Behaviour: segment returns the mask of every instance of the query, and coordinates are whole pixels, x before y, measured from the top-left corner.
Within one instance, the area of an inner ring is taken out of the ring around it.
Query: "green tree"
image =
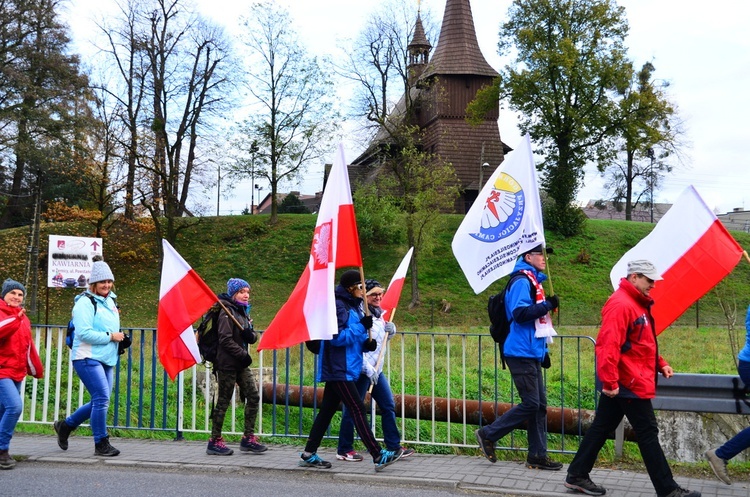
[[[604,161],[600,163],[600,170],[608,178],[606,186],[611,193],[611,201],[618,203],[624,203],[626,220],[632,220],[632,211],[635,206],[644,202],[651,203],[654,191],[658,189],[665,175],[672,171],[672,158],[678,155],[681,146],[682,126],[674,105],[670,103],[665,93],[666,83],[660,83],[653,79],[654,66],[648,61],[633,77],[631,84],[619,102],[620,115],[617,120],[618,124],[617,134],[613,137],[611,149],[618,152],[610,163]]]
[[[305,214],[310,214],[310,210],[306,207],[295,193],[290,193],[284,197],[279,206],[278,211],[280,213]]]
[[[573,204],[583,179],[583,168],[586,163],[608,157],[607,138],[615,131],[619,112],[618,97],[628,86],[633,69],[626,56],[624,42],[628,29],[624,8],[617,6],[613,0],[514,0],[509,12],[509,19],[500,28],[499,52],[502,56],[515,52],[515,60],[502,71],[501,94],[507,96],[511,108],[521,114],[520,128],[531,135],[544,159],[540,166],[544,173],[541,182],[553,202],[545,213],[545,227],[567,236],[581,231],[584,216]]]
[[[270,183],[272,202],[270,223],[276,223],[279,209],[277,199],[278,187],[282,181],[298,179],[310,163],[320,163],[331,150],[331,144],[338,125],[337,113],[335,109],[334,87],[330,77],[315,58],[308,54],[293,28],[289,12],[273,2],[253,3],[250,15],[243,23],[245,35],[242,40],[248,51],[246,61],[249,81],[248,89],[252,97],[251,103],[253,114],[240,128],[244,158],[238,159],[234,174],[263,177]]]

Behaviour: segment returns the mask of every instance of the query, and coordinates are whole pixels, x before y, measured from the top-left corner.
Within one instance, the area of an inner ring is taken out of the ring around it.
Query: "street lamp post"
[[[489,167],[489,163],[485,162],[480,166],[479,184],[478,191],[479,192],[481,192],[483,186],[483,182],[484,170]]]
[[[647,151],[647,155],[650,159],[650,171],[649,175],[650,191],[650,222],[653,223],[654,221],[654,181],[653,168],[654,164],[655,156],[653,148],[648,147]]]
[[[260,193],[262,189],[260,185],[255,183],[254,188],[257,192],[257,202],[258,214],[260,211]],[[251,202],[252,204],[252,200],[251,198]]]
[[[254,166],[256,153],[258,152],[258,148],[257,141],[254,140],[250,146],[251,160],[251,207],[250,212],[251,210],[251,216],[254,212],[253,205],[253,194],[254,190],[257,185],[254,182]]]

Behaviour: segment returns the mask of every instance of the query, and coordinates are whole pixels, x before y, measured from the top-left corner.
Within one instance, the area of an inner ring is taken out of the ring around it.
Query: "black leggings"
[[[374,460],[380,455],[381,446],[375,438],[367,421],[364,404],[353,381],[327,381],[324,388],[323,399],[318,413],[315,419],[304,450],[309,453],[316,452],[334,415],[342,402],[349,411],[358,434]]]

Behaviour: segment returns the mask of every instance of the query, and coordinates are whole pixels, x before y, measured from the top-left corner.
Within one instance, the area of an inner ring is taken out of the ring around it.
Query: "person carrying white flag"
[[[512,272],[514,264],[519,255],[540,244],[545,244],[539,189],[531,148],[530,138],[527,133],[522,142],[495,171],[484,186],[454,236],[452,243],[453,253],[473,290],[478,294],[491,285],[495,281]]]

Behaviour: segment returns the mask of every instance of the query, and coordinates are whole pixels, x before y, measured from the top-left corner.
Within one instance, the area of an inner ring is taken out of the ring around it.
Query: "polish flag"
[[[160,296],[157,319],[157,342],[159,358],[170,378],[174,380],[178,373],[196,364],[201,363],[201,359],[192,324],[202,316],[218,299],[216,295],[167,241],[162,239],[164,257],[161,276]]]
[[[405,281],[406,274],[412,257],[413,247],[411,247],[403,259],[393,276],[390,282],[381,302],[381,308],[383,311],[383,318],[386,322],[391,320],[392,311],[397,307]]]
[[[283,305],[262,335],[257,350],[287,348],[312,339],[331,339],[338,331],[334,292],[335,272],[336,268],[362,266],[362,261],[357,228],[343,146],[339,145],[325,188],[313,237],[309,261],[287,302]]]
[[[617,289],[621,278],[626,276],[628,261],[643,259],[650,260],[662,275],[664,281],[657,281],[650,294],[655,302],[652,308],[657,334],[662,332],[694,303],[729,274],[738,263],[744,251],[709,208],[691,185],[682,194],[649,234],[623,256],[613,268],[610,277],[613,287]]]

